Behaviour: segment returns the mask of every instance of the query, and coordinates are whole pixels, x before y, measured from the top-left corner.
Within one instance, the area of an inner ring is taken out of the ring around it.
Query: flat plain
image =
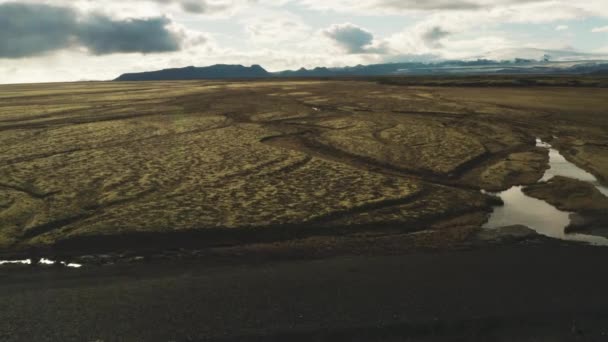
[[[608,185],[608,91],[606,78],[472,78],[409,78],[322,80],[199,81],[122,83],[106,82],[0,86],[0,259],[30,258],[36,266],[1,265],[0,274],[0,341],[604,341],[608,333],[605,266],[608,258],[607,248],[541,237],[526,227],[482,228],[502,201],[493,194],[520,185],[524,194],[580,216],[567,234],[608,234],[608,201],[595,184],[558,176],[546,182],[540,180],[552,169],[551,154],[537,139],[551,144],[566,160],[591,173],[600,185]],[[81,268],[42,266],[50,260],[83,264]]]
[[[122,83],[104,82],[0,86],[0,249],[5,255],[32,252],[82,254],[93,248],[105,251],[192,246],[199,248],[294,240],[317,246],[320,235],[326,241],[336,237],[371,241],[405,239],[402,248],[415,244],[448,244],[469,239],[487,219],[497,200],[479,190],[502,191],[514,185],[537,183],[547,166],[547,151],[535,146],[536,137],[549,141],[569,160],[596,175],[601,182],[608,183],[608,88],[581,86],[517,86],[451,86],[433,81],[430,85],[368,80],[266,80],[242,82],[202,81]]]

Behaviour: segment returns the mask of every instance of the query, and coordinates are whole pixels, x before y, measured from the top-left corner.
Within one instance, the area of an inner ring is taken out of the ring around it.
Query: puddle
[[[581,234],[566,234],[565,229],[570,223],[570,212],[562,211],[544,201],[526,195],[522,190],[523,186],[515,186],[505,191],[495,194],[504,201],[504,206],[496,207],[489,220],[483,227],[488,228],[497,228],[514,225],[524,225],[535,230],[540,234],[555,238],[572,241],[581,241],[596,245],[608,245],[608,239],[603,237]],[[550,153],[549,168],[540,181],[549,180],[558,175],[581,180],[592,183],[604,194],[608,196],[608,188],[600,185],[596,177],[566,160],[561,154],[550,145],[537,139],[537,146],[549,149]]]
[[[48,259],[44,258],[39,261],[38,265],[48,265],[48,266],[57,264],[58,263],[66,267],[73,268],[80,268],[83,266],[82,264],[61,262],[55,261]],[[0,266],[3,265],[20,265],[18,264],[25,265],[31,265],[33,260],[29,259],[24,259],[22,260],[0,260]]]

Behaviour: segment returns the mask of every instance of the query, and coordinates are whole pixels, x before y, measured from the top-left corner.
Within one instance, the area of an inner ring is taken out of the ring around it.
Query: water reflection
[[[592,174],[567,161],[564,156],[555,149],[551,148],[551,145],[544,143],[541,141],[536,144],[543,147],[548,146],[550,159],[549,163],[550,167],[546,172],[541,180],[542,181],[547,181],[556,176],[561,176],[581,180],[593,184],[600,192],[606,196],[608,196],[608,187],[601,185],[596,177]]]
[[[493,228],[519,224],[527,226],[534,229],[543,234],[556,237],[563,237],[563,230],[570,222],[569,217],[570,213],[561,211],[544,201],[527,196],[522,190],[522,186],[515,186],[506,191],[497,194],[504,202],[504,206],[496,207],[490,219],[484,227]]]
[[[608,245],[608,239],[603,237],[581,234],[566,234],[565,229],[570,223],[570,213],[558,209],[546,202],[526,195],[522,190],[523,186],[516,186],[497,194],[504,202],[504,206],[495,208],[489,220],[483,228],[497,228],[514,225],[524,225],[535,230],[540,234],[560,239],[585,242],[596,245]],[[600,185],[596,177],[566,160],[561,154],[550,145],[537,139],[537,146],[549,149],[550,153],[549,168],[540,181],[546,181],[556,176],[562,176],[581,180],[594,184],[603,194],[608,196],[608,188]]]

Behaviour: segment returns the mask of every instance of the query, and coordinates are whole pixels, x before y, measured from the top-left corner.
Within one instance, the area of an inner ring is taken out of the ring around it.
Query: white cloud
[[[130,19],[166,18],[169,31],[179,37],[181,50],[161,54],[131,55],[120,53],[102,57],[89,55],[81,48],[53,50],[52,54],[20,59],[0,59],[0,71],[4,76],[1,82],[50,81],[88,79],[111,79],[122,73],[192,65],[202,66],[216,63],[259,64],[270,70],[295,69],[302,67],[339,66],[371,63],[464,58],[478,56],[502,56],[516,48],[556,49],[568,45],[577,45],[577,41],[569,36],[567,30],[576,31],[581,20],[592,17],[608,17],[608,7],[605,0],[589,0],[578,2],[565,0],[275,0],[0,0],[0,4],[8,2],[47,4],[73,8],[82,17],[101,14],[115,21]],[[523,33],[512,28],[521,23],[537,25],[539,30],[550,28],[564,32],[549,38],[536,35],[533,29]],[[606,49],[599,38],[587,50]],[[593,32],[608,32],[608,27],[596,27]],[[597,37],[588,32],[589,37],[576,37],[591,40]],[[301,12],[302,5],[311,11]]]
[[[441,10],[448,11],[483,10],[492,9],[498,7],[526,3],[538,3],[547,2],[547,0],[427,0],[423,1],[415,0],[361,0],[357,1],[347,0],[335,0],[331,1],[321,0],[299,0],[300,3],[311,8],[327,10],[333,10],[341,12],[348,11],[371,11],[384,14],[388,12],[435,11]]]
[[[243,21],[248,36],[253,43],[260,44],[297,44],[305,41],[311,38],[314,33],[314,29],[303,22],[301,18],[288,12],[282,11],[271,11],[260,15],[254,16]]]
[[[595,33],[599,33],[608,32],[608,26],[603,26],[605,27],[599,27],[593,28],[591,32]]]
[[[355,12],[380,15],[402,13],[437,12],[455,12],[478,11],[485,12],[498,10],[511,12],[512,17],[528,18],[534,20],[534,17],[544,18],[555,17],[570,17],[581,14],[607,16],[608,8],[604,0],[588,0],[574,4],[569,0],[428,0],[424,1],[414,0],[334,0],[330,1],[322,0],[294,0],[297,2],[310,8],[324,10],[333,10],[337,12]],[[543,8],[548,13],[540,13],[533,10]]]

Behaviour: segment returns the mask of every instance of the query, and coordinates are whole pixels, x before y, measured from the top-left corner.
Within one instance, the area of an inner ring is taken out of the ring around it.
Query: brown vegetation
[[[298,231],[299,236],[384,230],[400,234],[427,229],[439,221],[474,213],[469,220],[458,224],[459,229],[480,226],[492,205],[479,188],[498,190],[519,183],[529,184],[539,180],[546,166],[546,152],[534,148],[535,136],[560,136],[560,150],[605,179],[608,168],[600,161],[608,159],[608,90],[581,88],[441,88],[386,85],[364,81],[298,81],[218,82],[190,81],[184,82],[100,83],[2,86],[0,94],[0,247],[3,251],[54,245],[77,239],[158,233],[173,234],[195,232],[201,246],[231,242],[215,238],[218,231],[268,230],[288,239],[290,230]]]

